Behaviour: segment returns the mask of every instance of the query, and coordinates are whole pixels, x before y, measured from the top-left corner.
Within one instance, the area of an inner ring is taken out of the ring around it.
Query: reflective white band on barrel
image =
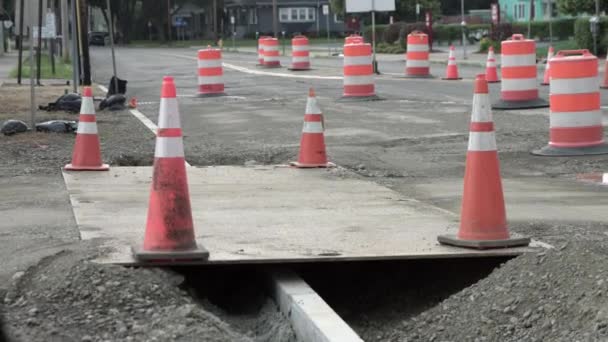
[[[364,75],[362,76],[344,76],[344,80],[343,84],[346,85],[369,85],[374,83],[374,80],[372,75]]]
[[[83,97],[80,112],[82,114],[95,114],[95,109],[93,101],[93,99],[89,97]]]
[[[503,68],[504,67],[508,67],[531,66],[536,66],[536,54],[509,55],[503,54],[501,58]]]
[[[277,51],[279,50],[279,47],[276,45],[272,46],[266,45],[264,47],[264,52],[270,51],[268,52]]]
[[[495,136],[494,132],[470,132],[469,137],[468,151],[497,151]]]
[[[96,134],[98,133],[97,126],[96,122],[82,122],[82,121],[78,123],[77,134]]]
[[[356,65],[371,65],[372,63],[372,57],[373,56],[370,55],[366,56],[352,56],[354,57],[346,56],[344,58],[344,64],[345,66]]]
[[[223,84],[223,80],[222,76],[200,76],[199,75],[198,80],[199,85],[212,84]]]
[[[307,102],[305,114],[320,114],[322,113],[318,105],[316,98],[309,98]]]
[[[429,50],[428,44],[408,44],[407,47],[407,52],[428,52]]]
[[[549,118],[550,116],[550,128],[555,128],[562,127],[566,128],[571,127],[584,127],[597,126],[602,125],[602,114],[600,109],[596,111],[570,112],[551,112]]]
[[[307,45],[292,45],[292,51],[309,51],[309,46]]]
[[[322,122],[304,122],[303,129],[302,133],[323,133],[323,127]]]
[[[222,67],[222,64],[221,59],[199,59],[198,62],[198,67],[201,68],[213,68]]]
[[[156,140],[155,157],[162,158],[184,157],[184,153],[182,137],[157,137]]]
[[[265,55],[264,57],[264,61],[267,62],[277,62],[279,61],[279,57],[277,56],[269,56]]]
[[[159,117],[158,127],[162,129],[163,128],[181,128],[181,124],[178,109],[178,104],[176,98],[161,98],[160,107],[159,113],[163,113]]]
[[[295,63],[305,63],[310,61],[309,57],[299,57],[296,56],[292,57],[292,62]]]
[[[492,118],[490,98],[487,94],[474,94],[473,100],[472,111],[472,122],[493,122]]]
[[[502,91],[520,91],[537,90],[537,78],[527,78],[507,79],[503,78],[501,88]]]
[[[550,84],[550,92],[552,95],[561,94],[578,94],[595,93],[599,92],[599,77],[590,77],[588,78],[558,79],[552,78]]]
[[[406,67],[414,68],[423,67],[430,67],[430,62],[427,60],[414,60],[408,59],[406,62]]]

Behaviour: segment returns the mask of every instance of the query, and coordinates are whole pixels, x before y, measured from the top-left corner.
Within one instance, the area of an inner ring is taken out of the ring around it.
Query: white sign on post
[[[328,15],[329,13],[329,5],[326,5],[326,4],[322,6],[323,14],[324,15]]]
[[[346,0],[346,12],[350,13],[367,12],[375,11],[380,12],[385,12],[395,11],[395,0]]]

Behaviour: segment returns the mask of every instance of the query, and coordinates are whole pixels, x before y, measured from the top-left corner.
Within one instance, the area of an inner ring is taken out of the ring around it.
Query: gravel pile
[[[586,341],[608,341],[608,264],[606,260],[608,248],[605,237],[577,239],[575,234],[573,241],[556,243],[556,248],[522,256],[505,263],[488,277],[448,298],[433,308],[403,322],[385,335],[385,340],[394,341]]]
[[[182,276],[157,269],[130,269],[117,266],[95,264],[83,259],[73,252],[63,252],[56,256],[48,258],[26,272],[17,275],[5,298],[7,324],[10,332],[17,341],[161,341],[253,341],[251,339],[235,332],[225,323],[199,305],[179,285],[184,281]]]

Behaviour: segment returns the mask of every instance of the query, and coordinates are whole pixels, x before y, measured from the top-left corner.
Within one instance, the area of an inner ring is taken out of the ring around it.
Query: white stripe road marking
[[[373,75],[364,75],[362,76],[346,76],[345,75],[343,84],[346,85],[373,85],[374,83],[374,79]]]
[[[155,135],[157,134],[158,128],[154,122],[153,122],[141,112],[139,110],[135,109],[131,109],[129,112],[143,124]],[[109,92],[107,87],[100,85],[97,87],[105,93]],[[186,161],[185,163],[187,167],[188,167],[192,166]]]
[[[552,78],[550,84],[550,94],[554,95],[559,94],[578,94],[595,93],[599,93],[599,79],[596,75],[596,77],[581,78],[565,79],[556,79]]]
[[[495,132],[470,132],[469,136],[468,151],[497,151],[495,136]]]
[[[305,114],[322,114],[321,110],[318,105],[317,100],[315,97],[309,97],[306,105],[306,109]]]
[[[198,67],[201,68],[215,68],[222,67],[222,63],[221,59],[212,59],[214,60],[206,59],[198,59]]]
[[[159,115],[159,120],[158,127],[162,129],[167,128],[181,128],[181,125],[177,100],[176,98],[161,98],[160,107],[160,113],[164,113],[166,115]]]
[[[155,157],[160,158],[167,158],[184,157],[184,151],[182,137],[156,137]]]
[[[199,76],[198,79],[198,84],[201,85],[221,84],[223,84],[223,77],[221,76]]]
[[[344,66],[359,65],[371,65],[372,63],[372,59],[371,55],[367,56],[344,56],[343,63]]]
[[[304,122],[302,132],[305,133],[323,133],[323,126],[322,122]]]
[[[501,60],[503,68],[508,67],[533,66],[537,65],[536,64],[536,55],[534,54],[509,55],[502,54],[501,56]]]
[[[406,67],[411,68],[417,68],[426,67],[430,67],[430,62],[427,60],[413,60],[410,59],[406,60]]]
[[[77,134],[98,134],[97,126],[95,122],[83,122],[81,121],[78,123]]]
[[[80,112],[82,114],[90,114],[94,115],[96,113],[94,103],[92,98],[88,97],[82,97],[82,100]]]
[[[550,128],[567,127],[581,127],[602,126],[602,114],[600,109],[596,111],[568,112],[551,112],[549,117],[550,119]]]
[[[501,91],[519,91],[536,90],[538,89],[536,77],[532,78],[528,78],[506,79],[503,75],[503,79],[501,85]]]
[[[488,94],[474,94],[472,107],[472,111],[471,122],[493,122],[491,109],[490,98]]]
[[[429,47],[428,44],[408,44],[407,47],[407,51],[410,52],[427,52],[429,51]]]

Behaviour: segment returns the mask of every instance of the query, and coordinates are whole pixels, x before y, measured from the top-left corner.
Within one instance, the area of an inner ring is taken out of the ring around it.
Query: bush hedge
[[[588,49],[593,52],[593,37],[590,28],[589,17],[580,18],[575,21],[574,28],[574,39],[578,47],[582,49]],[[598,36],[598,54],[602,54],[605,52],[608,45],[608,39],[605,37],[608,33],[608,17],[602,17],[600,20]]]

